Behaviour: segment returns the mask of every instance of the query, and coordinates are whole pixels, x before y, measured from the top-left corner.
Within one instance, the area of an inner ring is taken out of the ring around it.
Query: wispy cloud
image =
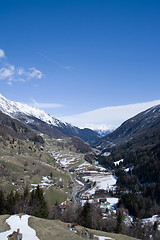
[[[7,79],[11,80],[13,76],[15,71],[15,67],[13,65],[9,65],[11,66],[1,68],[0,71],[0,78],[1,80],[6,79]]]
[[[160,99],[155,101],[127,105],[108,107],[102,108],[91,111],[76,115],[60,117],[59,119],[66,122],[70,123],[81,128],[87,127],[93,129],[99,129],[101,128],[106,130],[108,129],[110,130],[115,128],[119,126],[125,121],[139,113],[146,110],[151,107],[160,104]]]
[[[45,55],[40,52],[36,52],[45,59],[52,63],[53,63],[66,70],[70,70],[71,68],[71,66],[65,65],[62,64],[58,62],[53,59],[48,57],[48,56]]]
[[[41,79],[43,76],[42,72],[38,69],[34,68],[36,67],[31,67],[27,70],[26,70],[22,67],[16,67],[13,65],[7,62],[6,59],[4,50],[0,49],[0,80],[5,80],[8,85],[12,85],[14,81],[15,82],[25,82],[32,79]],[[2,60],[5,58],[5,61]]]
[[[0,49],[0,59],[5,57],[5,55],[4,50]]]
[[[61,108],[65,106],[63,104],[53,103],[42,103],[35,101],[37,100],[31,99],[32,101],[33,102],[28,104],[34,107],[43,109],[48,108],[46,109],[53,108]]]

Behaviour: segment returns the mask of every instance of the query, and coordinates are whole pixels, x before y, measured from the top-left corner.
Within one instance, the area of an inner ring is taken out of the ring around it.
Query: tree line
[[[21,194],[19,191],[14,192],[12,191],[6,195],[2,189],[0,191],[0,215],[7,214],[11,214],[24,213],[29,214],[34,216],[43,218],[47,218],[49,213],[47,203],[45,199],[43,193],[43,191],[38,185],[37,188],[34,190],[30,192],[27,186]]]

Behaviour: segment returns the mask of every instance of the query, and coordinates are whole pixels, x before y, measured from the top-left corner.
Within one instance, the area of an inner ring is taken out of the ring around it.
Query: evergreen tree
[[[6,210],[6,206],[4,193],[2,189],[0,191],[0,215],[5,214]]]
[[[15,196],[12,190],[7,196],[6,201],[6,205],[7,213],[12,214],[16,213],[15,212]]]
[[[91,204],[87,201],[84,206],[80,215],[80,224],[85,227],[91,228]]]
[[[117,233],[121,233],[122,229],[123,216],[120,210],[119,213],[117,215],[117,223],[115,231]]]

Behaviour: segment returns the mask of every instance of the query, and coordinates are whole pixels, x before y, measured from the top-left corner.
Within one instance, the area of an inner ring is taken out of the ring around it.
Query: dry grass
[[[4,232],[10,229],[10,227],[5,223],[6,219],[10,216],[8,215],[1,215],[0,218],[0,232]]]
[[[50,220],[40,219],[35,217],[31,217],[29,220],[29,225],[36,230],[37,235],[40,239],[41,240],[47,240],[51,239],[58,240],[80,240],[85,239],[70,231],[67,226],[69,224],[56,220]],[[125,235],[110,233],[94,230],[89,229],[92,233],[99,236],[103,236],[110,237],[116,240],[138,240],[135,238],[133,238]],[[79,230],[79,231],[83,229],[83,227],[77,225],[75,229]],[[94,238],[95,240],[98,238]]]
[[[57,240],[81,240],[84,239],[74,233],[72,232],[59,221],[50,220],[46,220],[33,217],[32,216],[29,220],[29,225],[36,230],[36,233],[40,240],[48,240],[52,239]]]
[[[131,237],[124,235],[120,234],[110,233],[106,232],[108,233],[104,232],[95,230],[92,230],[92,231],[95,235],[102,236],[110,237],[116,240],[139,240],[136,238]]]
[[[29,218],[29,224],[34,230],[35,228],[36,233],[40,240],[53,240],[51,239],[58,240],[83,240],[85,239],[70,231],[67,225],[69,224],[65,223],[64,223],[58,220],[48,220],[34,217],[30,217],[32,218]],[[93,230],[89,229],[92,233],[99,236],[103,236],[110,237],[116,240],[138,240],[135,238],[129,237],[124,235],[111,233],[102,232],[102,231]],[[0,218],[0,232],[2,232],[6,231],[10,229],[8,225],[5,222],[9,215],[1,215]],[[80,226],[77,226],[74,228],[80,231],[84,228]],[[97,240],[97,238],[94,238],[94,240]],[[17,214],[20,215],[22,214]]]

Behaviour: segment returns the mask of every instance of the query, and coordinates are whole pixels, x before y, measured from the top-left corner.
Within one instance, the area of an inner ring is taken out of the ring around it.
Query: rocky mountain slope
[[[29,126],[33,129],[46,134],[53,138],[71,137],[73,136],[81,138],[84,141],[89,143],[90,144],[94,144],[98,142],[100,138],[98,134],[93,131],[89,129],[79,129],[79,128],[67,123],[64,123],[46,113],[42,110],[29,106],[25,104],[8,100],[0,94],[0,110],[6,114],[23,122]]]
[[[14,119],[0,111],[0,136],[2,140],[7,139],[10,137],[12,137],[12,139],[16,138],[25,140],[26,139],[41,143],[45,143],[44,142],[42,138],[42,137],[37,134],[36,131],[33,130],[27,126],[23,123],[19,121],[16,119]]]

